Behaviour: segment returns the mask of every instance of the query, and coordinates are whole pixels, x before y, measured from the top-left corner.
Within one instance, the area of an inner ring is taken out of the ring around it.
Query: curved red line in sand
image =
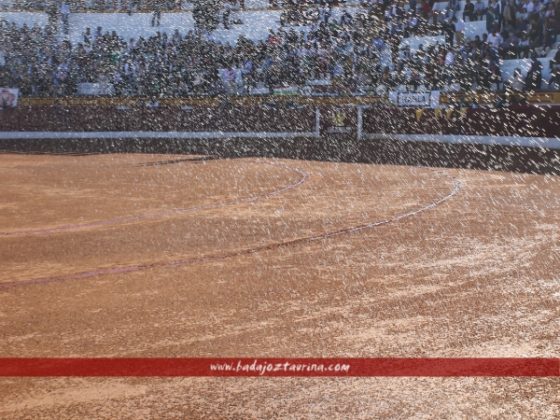
[[[218,203],[204,205],[185,208],[178,208],[168,209],[161,211],[148,211],[141,214],[128,216],[118,216],[113,218],[89,222],[78,223],[61,225],[52,227],[10,231],[0,231],[0,238],[34,236],[44,236],[52,234],[71,232],[95,228],[120,225],[145,221],[158,221],[162,219],[184,214],[200,211],[218,209],[233,205],[255,202],[262,199],[266,199],[283,193],[290,190],[298,187],[307,181],[309,174],[303,170],[295,168],[279,163],[252,161],[256,163],[279,167],[283,168],[300,175],[300,179],[278,189],[263,193],[246,197],[234,199]]]
[[[461,189],[462,183],[455,179],[453,183],[453,187],[449,193],[426,205],[392,217],[384,220],[374,221],[317,234],[276,242],[229,252],[197,257],[191,257],[168,261],[162,261],[124,266],[117,266],[94,269],[73,274],[27,279],[12,282],[0,283],[0,290],[4,290],[19,287],[77,280],[81,280],[99,276],[137,272],[151,269],[177,267],[216,261],[242,256],[251,255],[257,253],[330,238],[342,235],[349,234],[397,222],[435,208],[455,196]]]

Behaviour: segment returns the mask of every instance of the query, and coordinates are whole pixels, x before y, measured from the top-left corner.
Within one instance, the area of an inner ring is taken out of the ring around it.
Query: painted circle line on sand
[[[434,201],[422,206],[383,220],[373,221],[316,234],[288,239],[243,249],[197,257],[190,257],[166,261],[158,261],[151,263],[135,264],[98,268],[71,274],[26,279],[8,282],[0,283],[0,290],[5,290],[20,287],[78,280],[83,280],[100,276],[131,273],[153,269],[178,267],[199,264],[254,254],[261,252],[327,239],[343,235],[350,234],[397,222],[406,219],[435,208],[458,194],[462,187],[462,182],[454,178],[452,189],[445,195],[440,197]],[[300,180],[300,184],[305,181]]]
[[[52,234],[63,233],[128,224],[149,221],[158,221],[175,216],[199,211],[219,209],[229,206],[254,202],[276,196],[298,187],[307,181],[309,174],[301,169],[275,162],[262,162],[255,160],[253,163],[263,164],[283,168],[299,175],[299,179],[278,189],[263,193],[216,203],[185,208],[176,208],[159,211],[147,211],[140,214],[128,216],[119,216],[112,218],[95,221],[62,225],[51,227],[32,229],[23,229],[11,231],[0,231],[0,238],[7,238],[31,236],[47,236]],[[156,166],[159,162],[149,162],[149,165],[145,164],[142,166]],[[162,161],[166,164],[170,161]]]

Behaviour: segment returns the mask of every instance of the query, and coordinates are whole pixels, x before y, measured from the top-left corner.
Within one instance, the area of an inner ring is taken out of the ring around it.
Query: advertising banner
[[[431,93],[427,92],[420,93],[399,93],[398,98],[398,105],[405,107],[411,106],[412,107],[426,107],[430,106],[430,101]]]
[[[396,98],[397,105],[401,107],[431,108],[437,108],[439,104],[440,91],[432,91],[430,92],[402,93],[393,94],[393,102]]]
[[[114,95],[115,91],[113,85],[109,83],[80,83],[77,87],[77,91],[78,95],[85,96],[109,96]]]

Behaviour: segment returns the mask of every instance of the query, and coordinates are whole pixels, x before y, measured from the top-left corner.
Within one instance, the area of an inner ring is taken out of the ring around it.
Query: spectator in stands
[[[525,81],[522,74],[520,69],[516,68],[513,73],[511,81],[509,85],[514,92],[521,92],[525,90]]]
[[[514,31],[509,32],[504,30],[503,35],[504,39],[502,45],[501,51],[501,56],[507,59],[514,59],[518,57],[519,45],[519,38]]]
[[[446,42],[446,43],[450,45],[454,45],[455,29],[455,24],[457,20],[454,16],[451,20],[444,20],[442,23],[442,30],[445,36]]]
[[[538,47],[542,44],[543,38],[543,26],[541,22],[538,14],[534,13],[529,16],[528,37],[530,49],[534,49]]]
[[[550,67],[553,71],[556,68],[560,68],[560,48],[558,48],[554,56],[550,61]]]
[[[501,29],[502,21],[502,16],[503,12],[502,7],[502,0],[489,0],[488,9],[492,9],[493,10],[493,14],[495,17],[497,26],[499,31]]]
[[[151,20],[151,27],[160,26],[161,22],[161,5],[156,1],[153,7],[153,12]]]
[[[545,18],[543,29],[543,46],[546,50],[550,48],[554,45],[558,32],[558,19],[552,6],[552,3],[550,3],[546,13],[544,14]]]
[[[428,21],[430,19],[432,12],[432,3],[431,3],[427,0],[423,0],[422,3],[421,9],[422,17],[424,21]],[[471,0],[466,0],[469,1]]]
[[[482,20],[483,18],[486,14],[486,7],[482,1],[483,0],[477,0],[474,8],[474,12],[476,16],[476,20]]]
[[[507,1],[504,7],[502,16],[503,18],[503,24],[504,30],[513,32],[516,28],[515,0],[507,0]]]
[[[69,34],[69,26],[70,6],[64,1],[62,1],[60,5],[60,14],[62,22],[62,29],[64,34],[67,35]]]
[[[527,90],[532,91],[536,91],[541,89],[542,77],[542,65],[539,60],[535,57],[533,57],[531,67],[526,76],[525,86]]]
[[[462,19],[458,18],[460,19],[455,19],[455,25],[454,23],[455,29],[455,38],[457,42],[457,46],[458,45],[462,44],[464,40],[465,23]],[[453,45],[453,43],[450,44]]]
[[[548,83],[549,90],[558,91],[560,91],[560,69],[557,67],[551,72],[551,76]]]
[[[127,3],[127,13],[130,15],[138,11],[140,0],[128,0]]]
[[[497,25],[498,18],[496,14],[495,8],[491,7],[488,7],[486,11],[486,30],[489,34],[496,30],[500,30],[497,27],[498,23]]]
[[[530,49],[530,44],[527,33],[525,32],[520,32],[519,34],[518,51],[517,57],[520,58],[525,58],[529,57],[531,48]]]
[[[230,22],[231,10],[231,6],[228,4],[227,3],[224,7],[223,13],[222,14],[222,18],[223,28],[227,30],[230,29]]]
[[[473,3],[471,3],[471,0],[466,0],[466,3],[464,7],[463,14],[463,19],[466,21],[472,21],[476,20],[476,16],[475,7]]]
[[[503,37],[497,29],[497,25],[496,25],[491,33],[488,34],[488,43],[493,49],[498,50],[501,48],[503,41]]]

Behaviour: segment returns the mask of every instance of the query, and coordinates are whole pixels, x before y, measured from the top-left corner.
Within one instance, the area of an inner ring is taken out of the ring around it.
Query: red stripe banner
[[[0,358],[0,377],[505,377],[560,377],[560,358]]]

